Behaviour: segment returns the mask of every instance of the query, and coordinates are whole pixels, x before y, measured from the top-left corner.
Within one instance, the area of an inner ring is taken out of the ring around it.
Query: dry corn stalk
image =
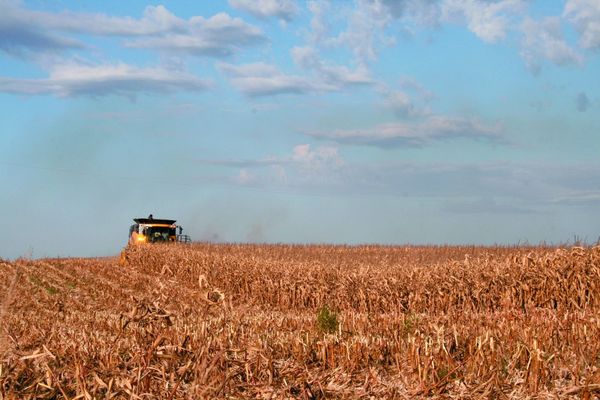
[[[416,397],[477,398],[592,397],[597,394],[600,377],[600,248],[420,247],[354,246],[224,245],[201,244],[190,246],[157,246],[129,249],[118,259],[55,259],[0,262],[0,291],[3,295],[0,316],[5,351],[0,361],[0,394],[5,398],[145,398],[353,398],[405,398]],[[326,305],[339,315],[339,328],[331,333],[319,330],[316,313]]]

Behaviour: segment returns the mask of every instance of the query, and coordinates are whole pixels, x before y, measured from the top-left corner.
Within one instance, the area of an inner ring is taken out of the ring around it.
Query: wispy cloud
[[[566,41],[563,34],[560,17],[547,17],[542,20],[537,21],[530,18],[526,18],[521,25],[523,36],[521,47],[521,55],[529,69],[534,73],[539,73],[541,69],[543,60],[548,60],[558,65],[580,65],[583,61],[583,56],[576,52]]]
[[[334,146],[318,146],[313,148],[310,144],[300,144],[293,147],[291,154],[282,157],[276,156],[272,156],[256,160],[197,160],[197,162],[206,165],[225,167],[232,168],[249,169],[262,168],[276,166],[287,166],[291,165],[302,166],[309,169],[318,169],[324,166],[342,166],[345,162],[339,153],[339,149]]]
[[[386,85],[381,83],[376,86],[379,93],[383,98],[383,107],[393,112],[400,119],[424,117],[433,115],[428,103],[436,98],[435,94],[416,81],[415,79],[408,77],[402,77],[399,82],[399,89],[395,89],[391,88]]]
[[[401,90],[392,90],[384,87],[381,91],[384,98],[383,104],[385,108],[389,109],[400,118],[411,118],[430,114],[430,111],[426,108],[417,106],[406,92]]]
[[[508,31],[514,21],[514,17],[522,14],[526,7],[527,0],[502,0],[496,1],[474,0],[445,0],[442,5],[442,14],[444,19],[449,20],[466,20],[467,28],[485,42],[492,43],[497,42],[505,38]]]
[[[394,45],[401,37],[397,35],[398,31],[410,34],[421,29],[436,27],[444,23],[462,24],[484,42],[492,44],[504,41],[512,33],[522,33],[521,54],[528,68],[537,74],[544,59],[561,66],[583,63],[583,56],[565,39],[560,24],[570,22],[581,34],[579,44],[582,49],[594,49],[600,47],[600,4],[594,0],[567,0],[562,17],[549,17],[536,21],[528,16],[530,0],[438,0],[428,1],[406,0],[358,0],[340,5],[336,3],[337,15],[346,20],[346,26],[340,31],[332,32],[332,21],[337,17],[331,17],[332,4],[329,0],[311,1],[308,8],[312,15],[310,37],[311,45],[326,48],[347,48],[354,54],[354,63],[366,69],[368,65],[376,61],[382,48]]]
[[[302,94],[321,89],[315,84],[305,77],[294,75],[287,75],[281,72],[276,66],[264,63],[259,63],[236,65],[221,62],[218,66],[219,70],[229,76],[231,82],[233,86],[248,96],[255,97],[283,94]]]
[[[162,68],[141,68],[121,63],[117,64],[92,66],[75,63],[55,65],[48,78],[34,79],[0,78],[0,92],[32,95],[37,94],[51,94],[59,96],[100,96],[113,94],[131,97],[139,93],[161,93],[182,90],[196,91],[205,90],[211,85],[210,81],[203,80],[187,72],[178,70],[170,70]]]
[[[502,200],[491,197],[481,197],[483,198],[473,200],[451,201],[445,204],[442,209],[444,212],[469,215],[476,214],[529,214],[538,213],[539,211],[527,206],[514,205],[514,199]]]
[[[329,36],[331,28],[330,23],[331,10],[332,6],[329,0],[311,0],[307,3],[307,7],[311,15],[309,40],[314,44],[322,43]]]
[[[331,185],[340,180],[336,176],[345,167],[345,161],[336,146],[325,145],[313,147],[309,144],[300,144],[295,146],[290,153],[283,156],[272,156],[256,160],[197,160],[198,163],[215,167],[222,167],[236,170],[236,174],[230,178],[230,182],[246,186],[277,187],[293,187],[297,188],[306,187],[312,187],[316,185]]]
[[[501,124],[486,124],[474,118],[431,116],[422,120],[409,123],[399,122],[383,124],[367,129],[361,129],[305,132],[306,134],[315,138],[329,140],[344,144],[367,145],[386,148],[397,147],[423,147],[438,142],[461,138],[476,140],[482,140],[494,143],[505,143],[506,141],[503,135],[504,129]]]
[[[296,75],[287,74],[279,70],[277,66],[260,62],[256,63],[236,65],[227,63],[218,63],[218,68],[221,72],[228,76],[233,86],[248,96],[255,97],[270,96],[284,94],[302,94],[335,91],[343,90],[348,87],[366,85],[374,83],[370,77],[368,71],[359,67],[355,71],[343,66],[331,65],[322,60],[314,49],[306,47],[297,47],[292,49],[292,56],[297,64],[309,72],[313,72],[312,76]]]
[[[596,206],[600,205],[600,191],[596,190],[581,190],[577,191],[572,191],[554,198],[552,199],[552,203],[559,204],[580,206],[584,206],[588,205],[592,206]]]
[[[144,36],[185,30],[189,22],[174,15],[163,5],[157,6],[147,6],[144,10],[141,18],[111,16],[103,13],[84,13],[67,11],[57,12],[34,11],[21,6],[13,7],[11,13],[4,17],[21,22],[27,22],[38,27],[39,29],[107,36]]]
[[[378,1],[366,1],[360,0],[355,3],[355,7],[348,15],[347,29],[327,41],[334,46],[345,46],[353,52],[357,65],[366,64],[377,59],[380,45],[393,44],[393,38],[386,35],[385,30],[389,25],[392,19],[387,7]]]
[[[216,160],[200,162],[233,170],[234,174],[229,176],[229,184],[293,191],[308,194],[335,193],[339,195],[348,194],[388,195],[407,197],[428,198],[443,200],[442,207],[446,212],[461,213],[519,214],[532,213],[557,205],[587,206],[600,204],[600,192],[588,189],[600,182],[600,168],[594,164],[569,165],[567,169],[562,164],[510,162],[455,163],[445,162],[356,162],[344,157],[337,146],[312,146],[308,144],[299,144],[284,156],[272,156],[256,160]]]
[[[316,49],[309,47],[294,47],[291,52],[294,60],[296,64],[309,71],[314,71],[322,85],[331,86],[332,89],[355,85],[361,85],[372,84],[373,80],[370,76],[369,72],[364,65],[359,65],[354,71],[345,66],[332,65],[323,60],[323,59]]]
[[[291,21],[299,12],[299,8],[295,1],[291,0],[229,0],[229,4],[234,8],[247,12],[259,18],[264,19],[274,17],[287,21]]]
[[[253,168],[268,167],[278,165],[287,164],[291,161],[275,158],[265,158],[267,159],[253,160],[230,160],[208,159],[204,159],[196,160],[197,163],[204,165],[232,168],[247,169]]]

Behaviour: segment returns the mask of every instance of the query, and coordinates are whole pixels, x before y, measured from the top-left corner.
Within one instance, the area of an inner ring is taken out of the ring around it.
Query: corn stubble
[[[0,397],[7,399],[78,399],[319,398],[574,398],[591,399],[600,395],[600,248],[410,247],[356,246],[222,245],[200,244],[189,246],[150,246],[126,250],[121,266],[116,259],[60,259],[0,261]]]

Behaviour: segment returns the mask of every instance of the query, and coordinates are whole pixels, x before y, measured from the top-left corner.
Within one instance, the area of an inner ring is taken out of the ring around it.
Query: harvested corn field
[[[145,246],[128,250],[121,258],[20,260],[0,262],[0,388],[3,399],[52,398],[76,399],[319,398],[593,398],[600,393],[600,248],[410,247],[361,246],[221,245],[199,244],[188,246]]]

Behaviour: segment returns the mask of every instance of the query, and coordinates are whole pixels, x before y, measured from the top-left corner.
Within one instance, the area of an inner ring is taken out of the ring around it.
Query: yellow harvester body
[[[175,224],[175,220],[144,218],[133,219],[136,223],[130,227],[129,234],[129,245],[137,245],[149,243],[156,243],[177,242],[177,225]]]

